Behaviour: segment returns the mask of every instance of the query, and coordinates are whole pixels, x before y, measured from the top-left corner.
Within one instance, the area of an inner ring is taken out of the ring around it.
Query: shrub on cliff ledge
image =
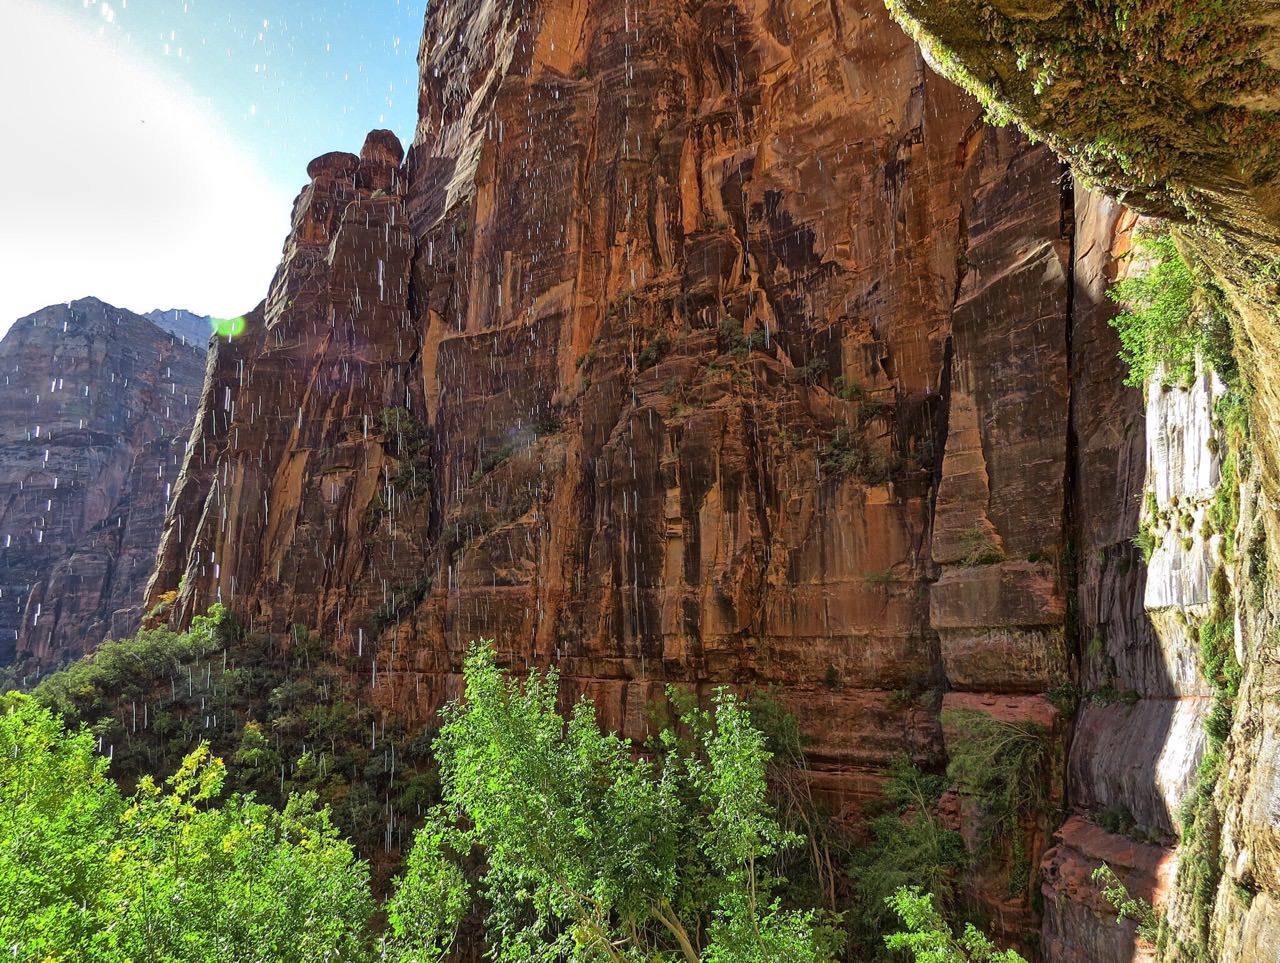
[[[494,959],[532,961],[679,959],[691,963],[823,963],[834,960],[840,941],[815,910],[786,908],[775,894],[780,881],[763,871],[766,859],[798,840],[783,830],[767,800],[765,740],[741,702],[725,690],[716,695],[714,712],[691,709],[680,720],[693,738],[664,733],[657,762],[635,758],[627,741],[599,730],[591,701],[579,700],[567,720],[558,713],[558,678],[533,672],[523,685],[500,672],[490,645],[475,647],[466,662],[466,701],[449,707],[436,747],[445,798],[431,828],[421,832],[389,912],[394,928],[386,950],[395,959],[439,960],[445,957],[474,888],[483,896]],[[482,856],[483,869],[472,883],[462,871],[472,855]]]
[[[1023,890],[1029,878],[1024,836],[1024,822],[1044,807],[1046,786],[1045,769],[1049,753],[1048,735],[1044,726],[1034,722],[1002,720],[978,711],[957,709],[944,711],[942,720],[958,733],[950,750],[947,776],[977,803],[980,817],[979,856],[991,860],[1006,844],[1011,851],[1012,863],[1010,883],[1011,894]]]
[[[1231,367],[1230,329],[1211,284],[1198,278],[1176,247],[1172,234],[1166,230],[1140,235],[1134,249],[1139,258],[1150,261],[1150,266],[1114,284],[1108,295],[1125,307],[1111,322],[1121,339],[1121,357],[1130,369],[1125,384],[1142,389],[1163,364],[1165,384],[1183,384],[1195,377],[1197,358],[1202,358],[1226,377]]]
[[[968,862],[962,836],[944,825],[937,811],[938,800],[945,788],[945,779],[919,771],[905,754],[892,762],[885,788],[887,808],[868,822],[869,838],[852,853],[849,868],[858,896],[853,912],[853,941],[861,952],[858,958],[870,962],[886,958],[882,935],[890,923],[892,896],[911,884],[935,901],[939,913],[953,919],[958,908],[957,874]]]

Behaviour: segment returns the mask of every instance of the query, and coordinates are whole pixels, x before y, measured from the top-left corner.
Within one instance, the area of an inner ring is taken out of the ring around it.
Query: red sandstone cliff
[[[241,337],[217,344],[149,595],[177,589],[179,621],[221,600],[262,629],[317,628],[356,656],[378,707],[416,724],[457,692],[459,661],[472,638],[493,637],[513,665],[558,663],[569,690],[593,696],[607,725],[638,737],[665,683],[777,685],[809,737],[814,785],[848,817],[876,790],[884,764],[900,751],[937,766],[954,736],[939,721],[945,706],[1045,724],[1055,746],[1042,777],[1054,804],[1068,804],[1069,722],[1046,693],[1075,678],[1074,549],[1129,557],[1143,475],[1141,398],[1123,388],[1103,296],[1121,211],[1073,189],[1050,151],[982,123],[976,103],[928,70],[916,48],[876,3],[453,1],[430,6],[422,50],[421,122],[405,167],[394,137],[375,131],[360,155],[331,154],[312,162],[277,278]],[[1003,871],[977,882],[1002,929],[1024,934],[1037,925],[1030,887],[1012,888]],[[1089,610],[1126,639],[1147,631],[1141,604]],[[1049,888],[1052,919],[1105,916],[1084,896]],[[1137,578],[1087,570],[1081,589],[1131,598]],[[1055,825],[1026,825],[1027,858],[1037,865]],[[1127,958],[1126,948],[1104,934],[1105,959]],[[1097,849],[1069,864],[1085,876]]]
[[[187,344],[147,319],[91,298],[46,308],[14,323],[0,344],[0,536],[0,666],[20,658],[24,672],[80,656],[105,637],[131,635],[140,620],[142,596],[164,525],[168,494],[176,478],[204,372],[203,347]]]

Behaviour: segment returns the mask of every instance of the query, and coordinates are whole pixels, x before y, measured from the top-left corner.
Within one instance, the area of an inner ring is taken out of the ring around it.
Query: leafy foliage
[[[859,960],[872,961],[884,958],[885,949],[881,935],[888,927],[891,918],[890,899],[905,886],[913,885],[934,900],[940,914],[953,919],[958,903],[956,876],[968,861],[961,835],[943,826],[935,808],[946,784],[942,778],[922,773],[903,755],[893,761],[885,791],[889,808],[869,822],[870,839],[855,850],[849,866],[858,898],[855,904],[853,926],[854,943],[862,950]]]
[[[415,823],[438,799],[429,735],[379,722],[356,682],[366,673],[355,652],[336,653],[327,641],[303,626],[294,626],[286,642],[241,630],[219,605],[181,634],[165,628],[143,630],[135,638],[104,643],[95,653],[44,679],[33,697],[63,717],[69,728],[88,727],[111,762],[110,773],[129,789],[145,775],[171,772],[202,742],[208,742],[213,753],[228,761],[228,789],[255,793],[261,801],[283,807],[290,793],[315,792],[332,810],[334,821],[366,857],[406,839]],[[413,592],[399,591],[392,596],[402,605]]]
[[[889,898],[888,903],[907,926],[907,930],[885,937],[888,949],[910,953],[916,963],[1026,963],[1025,959],[1013,950],[999,950],[987,937],[971,924],[966,924],[961,934],[957,936],[934,906],[932,896],[915,887],[904,887]]]
[[[1229,324],[1218,300],[1202,293],[1214,291],[1206,279],[1198,277],[1178,250],[1168,230],[1139,236],[1134,247],[1139,257],[1152,261],[1150,266],[1114,284],[1108,295],[1126,308],[1111,321],[1121,339],[1121,356],[1129,368],[1126,385],[1143,388],[1162,365],[1165,384],[1188,383],[1195,375],[1197,359],[1202,357],[1223,374],[1235,365],[1231,360]]]
[[[628,742],[598,730],[591,701],[579,701],[565,720],[557,711],[559,691],[557,674],[531,673],[523,685],[500,672],[491,645],[476,646],[465,663],[466,701],[449,707],[437,744],[444,802],[412,855],[403,890],[449,894],[443,903],[454,909],[434,916],[421,943],[413,937],[392,939],[391,951],[414,959],[437,960],[465,903],[462,867],[473,852],[483,859],[475,886],[488,908],[487,926],[495,960],[552,961],[683,959],[689,963],[787,960],[815,962],[833,960],[840,941],[817,911],[785,908],[775,893],[779,882],[763,872],[765,860],[798,839],[781,828],[767,798],[765,741],[740,700],[722,689],[711,712],[691,708],[680,717],[689,736],[668,729],[660,737],[662,752],[656,761],[634,758]],[[413,905],[394,905],[396,913],[414,913]]]
[[[1096,869],[1091,876],[1092,880],[1103,887],[1103,895],[1117,912],[1117,923],[1125,919],[1133,920],[1137,925],[1137,930],[1139,937],[1151,943],[1157,942],[1161,921],[1149,901],[1131,896],[1127,888],[1110,867],[1105,864]]]
[[[821,456],[821,464],[824,470],[835,476],[851,475],[870,485],[879,485],[888,482],[898,466],[894,458],[882,451],[860,432],[841,426],[833,432]]]
[[[399,463],[395,470],[389,474],[389,484],[394,491],[403,493],[412,498],[430,493],[432,480],[431,450],[434,440],[432,430],[405,407],[390,407],[382,410],[379,416],[379,427],[385,439],[384,444]]]
[[[671,347],[671,342],[667,334],[659,334],[648,342],[638,354],[636,364],[637,369],[642,371],[654,366],[668,353]]]
[[[1045,727],[1035,722],[1001,720],[987,714],[971,710],[948,710],[942,718],[959,733],[953,745],[947,772],[949,778],[977,802],[981,819],[979,842],[981,858],[991,859],[1005,846],[1010,847],[1013,860],[1012,890],[1020,890],[1027,881],[1023,821],[1041,810],[1044,804],[1044,768],[1048,761],[1049,744]]]
[[[163,788],[145,776],[132,799],[123,799],[87,731],[67,735],[57,717],[31,699],[14,693],[0,699],[0,940],[19,960],[79,959],[125,963],[130,960],[205,961],[262,959],[287,963],[362,956],[373,903],[368,889],[368,872],[311,797],[292,798],[283,813],[238,794],[215,806],[226,772],[204,745],[189,755]]]
[[[993,532],[975,527],[965,532],[962,537],[962,547],[965,554],[957,563],[964,567],[975,567],[996,564],[1006,560],[1006,554],[996,540]]]

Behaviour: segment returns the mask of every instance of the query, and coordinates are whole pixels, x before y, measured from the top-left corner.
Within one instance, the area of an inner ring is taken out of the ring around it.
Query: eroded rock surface
[[[143,592],[154,563],[171,488],[176,479],[204,373],[203,347],[190,345],[145,318],[90,298],[49,307],[15,322],[0,345],[0,572],[0,665],[20,659],[22,673],[52,666],[90,650],[105,637],[130,635],[139,624]]]
[[[569,695],[591,695],[606,726],[640,738],[664,686],[775,685],[807,735],[813,785],[842,819],[856,817],[900,752],[937,769],[964,732],[942,722],[948,708],[1042,726],[1050,745],[1042,777],[1053,806],[1066,805],[1071,718],[1060,697],[1076,675],[1074,532],[1087,525],[1091,557],[1131,558],[1145,470],[1141,396],[1124,388],[1103,292],[1124,228],[1116,205],[1079,193],[1049,149],[981,122],[979,105],[934,73],[877,2],[492,2],[452,0],[429,8],[421,56],[420,125],[406,164],[386,132],[373,133],[361,154],[330,154],[313,161],[271,293],[240,336],[217,344],[150,596],[178,590],[178,621],[221,599],[255,626],[281,636],[295,623],[318,629],[351,658],[352,675],[387,718],[418,726],[459,689],[459,665],[471,639],[492,637],[511,666],[558,664]],[[1020,938],[1039,926],[1034,895],[998,857],[969,881],[1002,932]],[[1136,565],[1125,579],[1088,574],[1097,621],[1120,621],[1136,646],[1153,646]],[[1035,867],[1057,828],[1046,813],[1024,825],[1023,860]],[[973,801],[954,799],[956,820],[972,836]],[[1058,918],[1078,912],[1068,895]]]

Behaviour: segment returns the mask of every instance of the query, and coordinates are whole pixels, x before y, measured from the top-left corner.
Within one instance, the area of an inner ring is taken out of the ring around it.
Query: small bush
[[[389,475],[389,483],[394,490],[415,497],[429,493],[431,489],[432,473],[430,454],[433,441],[433,433],[425,424],[404,407],[390,407],[382,410],[379,417],[379,424],[388,453],[400,463]]]
[[[644,370],[657,364],[670,350],[671,343],[669,338],[664,334],[660,334],[643,347],[637,357],[637,369]]]
[[[375,638],[393,624],[399,621],[402,615],[412,612],[424,601],[430,592],[433,581],[431,575],[424,575],[415,581],[392,588],[388,593],[388,597],[370,618],[370,632]]]
[[[1041,812],[1045,803],[1045,768],[1049,754],[1048,734],[1044,726],[1034,722],[1000,720],[979,711],[953,709],[943,713],[944,722],[956,730],[957,736],[951,748],[947,776],[965,793],[976,801],[980,814],[979,856],[990,861],[1006,843],[1012,847],[1015,863],[1022,857],[1022,822],[1028,817]]]
[[[885,944],[891,950],[910,954],[916,963],[1026,963],[1025,959],[1013,950],[999,950],[991,940],[971,924],[966,924],[959,936],[952,932],[952,928],[933,905],[932,897],[915,886],[902,888],[886,901],[908,929],[885,937]]]
[[[965,553],[958,563],[963,566],[974,567],[995,564],[1006,561],[1006,554],[988,533],[978,528],[973,528],[965,533],[962,538],[962,545]]]
[[[1103,895],[1117,912],[1117,923],[1127,918],[1137,923],[1139,937],[1150,943],[1155,943],[1158,937],[1161,921],[1150,903],[1144,899],[1135,898],[1130,895],[1127,888],[1110,867],[1105,864],[1094,871],[1091,878],[1097,884],[1103,886]]]
[[[896,466],[894,460],[877,449],[864,437],[842,426],[834,432],[820,460],[821,467],[831,475],[840,476],[851,475],[868,484],[874,485],[883,484],[890,480]]]
[[[937,802],[946,785],[941,777],[923,773],[903,754],[892,762],[885,791],[888,808],[868,822],[869,840],[852,853],[849,869],[857,897],[850,921],[854,946],[862,952],[858,958],[869,962],[886,958],[881,936],[890,924],[889,900],[900,888],[913,884],[933,899],[941,915],[951,919],[958,910],[959,893],[955,877],[968,861],[961,835],[945,827],[937,815]]]
[[[744,360],[751,351],[758,350],[764,347],[767,341],[767,333],[762,329],[757,329],[748,334],[744,333],[740,322],[730,316],[721,320],[717,329],[723,349],[735,355],[740,360]]]
[[[1121,339],[1121,357],[1130,369],[1125,384],[1140,388],[1150,381],[1158,367],[1164,365],[1164,385],[1187,383],[1194,378],[1197,358],[1202,358],[1226,378],[1235,370],[1230,347],[1230,331],[1221,295],[1206,279],[1198,277],[1178,250],[1171,234],[1166,230],[1139,237],[1135,245],[1136,254],[1154,261],[1148,269],[1120,281],[1111,288],[1110,297],[1125,307],[1111,322]]]

